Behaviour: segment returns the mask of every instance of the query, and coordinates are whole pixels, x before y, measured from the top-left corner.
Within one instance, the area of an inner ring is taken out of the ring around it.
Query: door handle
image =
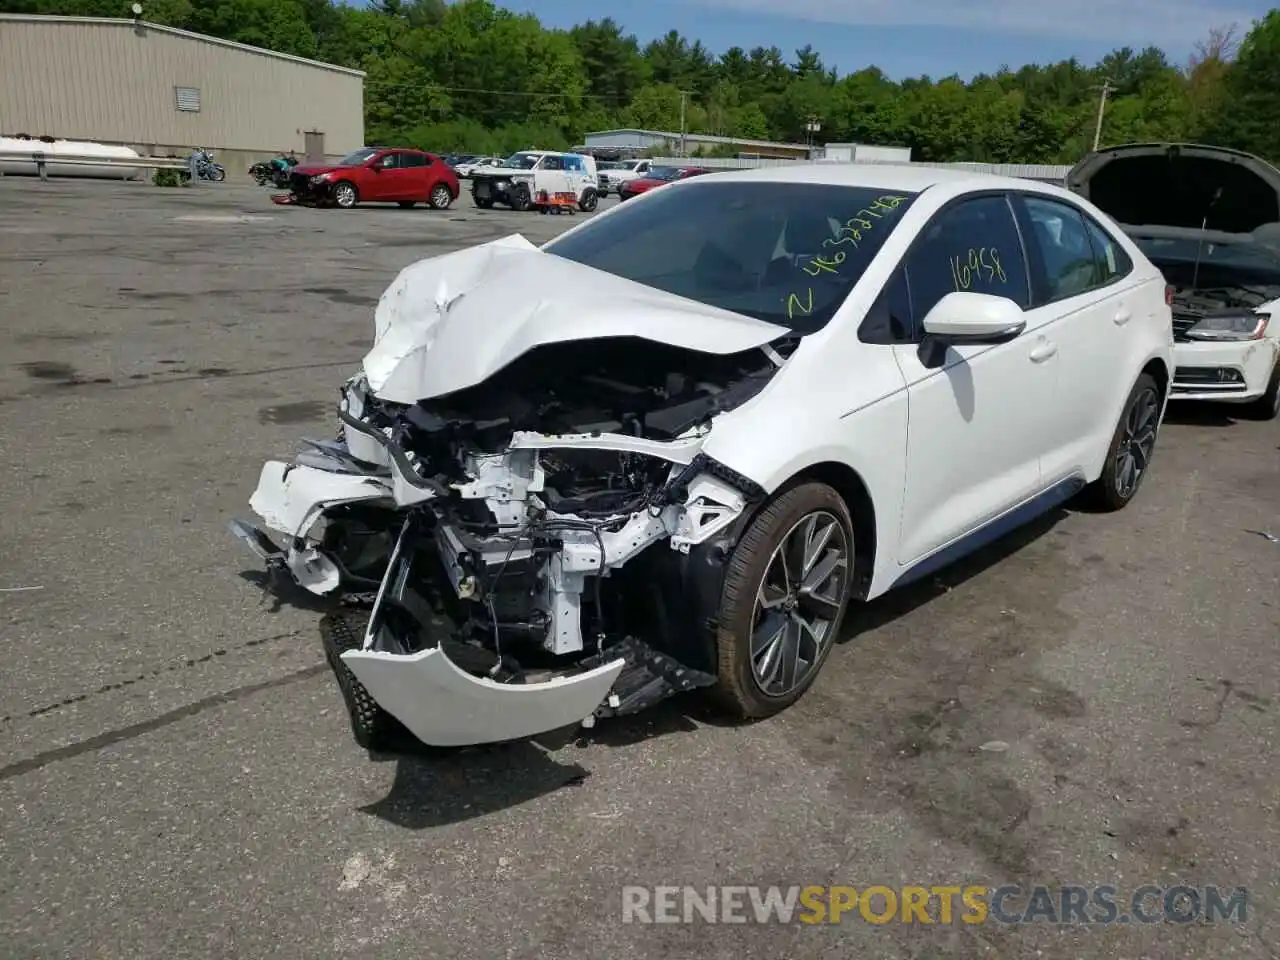
[[[1123,325],[1131,319],[1132,315],[1131,311],[1126,307],[1121,307],[1113,317],[1113,322],[1117,325]]]
[[[1046,361],[1056,355],[1058,348],[1056,344],[1048,341],[1043,341],[1035,346],[1030,352],[1029,356],[1032,362],[1039,363]]]

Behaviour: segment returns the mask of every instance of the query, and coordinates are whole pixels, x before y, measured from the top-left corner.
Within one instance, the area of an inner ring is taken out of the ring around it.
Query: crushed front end
[[[714,416],[748,400],[775,372],[777,355],[754,350],[720,358],[642,341],[564,343],[533,350],[484,383],[416,404],[393,403],[375,396],[363,374],[347,382],[339,404],[340,441],[309,441],[293,463],[268,462],[250,502],[263,524],[232,523],[234,531],[270,566],[316,595],[345,597],[346,608],[325,619],[326,651],[345,695],[358,741],[375,748],[398,724],[429,745],[454,746],[517,739],[608,716],[634,713],[674,694],[715,683],[714,625],[723,566],[737,529],[763,491],[700,452]]]

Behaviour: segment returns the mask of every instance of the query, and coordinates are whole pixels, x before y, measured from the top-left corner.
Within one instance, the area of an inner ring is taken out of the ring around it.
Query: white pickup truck
[[[617,194],[622,183],[641,178],[647,175],[654,161],[647,159],[634,160],[615,162],[601,165],[599,175],[599,194],[604,197],[611,193]]]

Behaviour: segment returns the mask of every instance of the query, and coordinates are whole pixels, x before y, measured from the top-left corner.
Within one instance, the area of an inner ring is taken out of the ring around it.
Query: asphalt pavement
[[[374,302],[399,269],[416,260],[519,231],[540,242],[577,218],[475,210],[466,198],[449,212],[384,208],[325,211],[272,206],[267,191],[231,183],[165,190],[147,185],[3,178],[0,182],[0,441],[7,464],[0,500],[0,955],[18,958],[597,958],[1280,957],[1280,766],[1280,545],[1252,531],[1280,533],[1280,428],[1206,408],[1174,409],[1141,496],[1120,515],[1064,510],[931,580],[860,610],[807,698],[779,718],[752,725],[729,725],[691,698],[566,742],[370,757],[351,740],[342,701],[322,658],[315,610],[272,601],[253,559],[225,528],[246,506],[264,459],[291,457],[299,435],[330,435],[338,388],[372,342]],[[852,914],[841,925],[624,924],[623,885],[1002,884],[1248,887],[1244,922],[1136,925],[871,924]]]

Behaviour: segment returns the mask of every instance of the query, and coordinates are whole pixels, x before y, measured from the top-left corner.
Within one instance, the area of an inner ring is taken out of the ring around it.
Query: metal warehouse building
[[[814,148],[805,144],[778,142],[700,134],[625,128],[593,132],[585,134],[585,147],[592,149],[616,149],[622,151],[668,150],[674,153],[692,152],[704,148],[732,147],[741,153],[768,158],[791,159],[807,159],[815,152]]]
[[[291,56],[137,20],[0,14],[0,134],[93,141],[130,146],[145,155],[184,155],[196,146],[210,148],[230,172],[243,170],[255,160],[289,149],[312,160],[343,155],[363,145],[363,72]]]

